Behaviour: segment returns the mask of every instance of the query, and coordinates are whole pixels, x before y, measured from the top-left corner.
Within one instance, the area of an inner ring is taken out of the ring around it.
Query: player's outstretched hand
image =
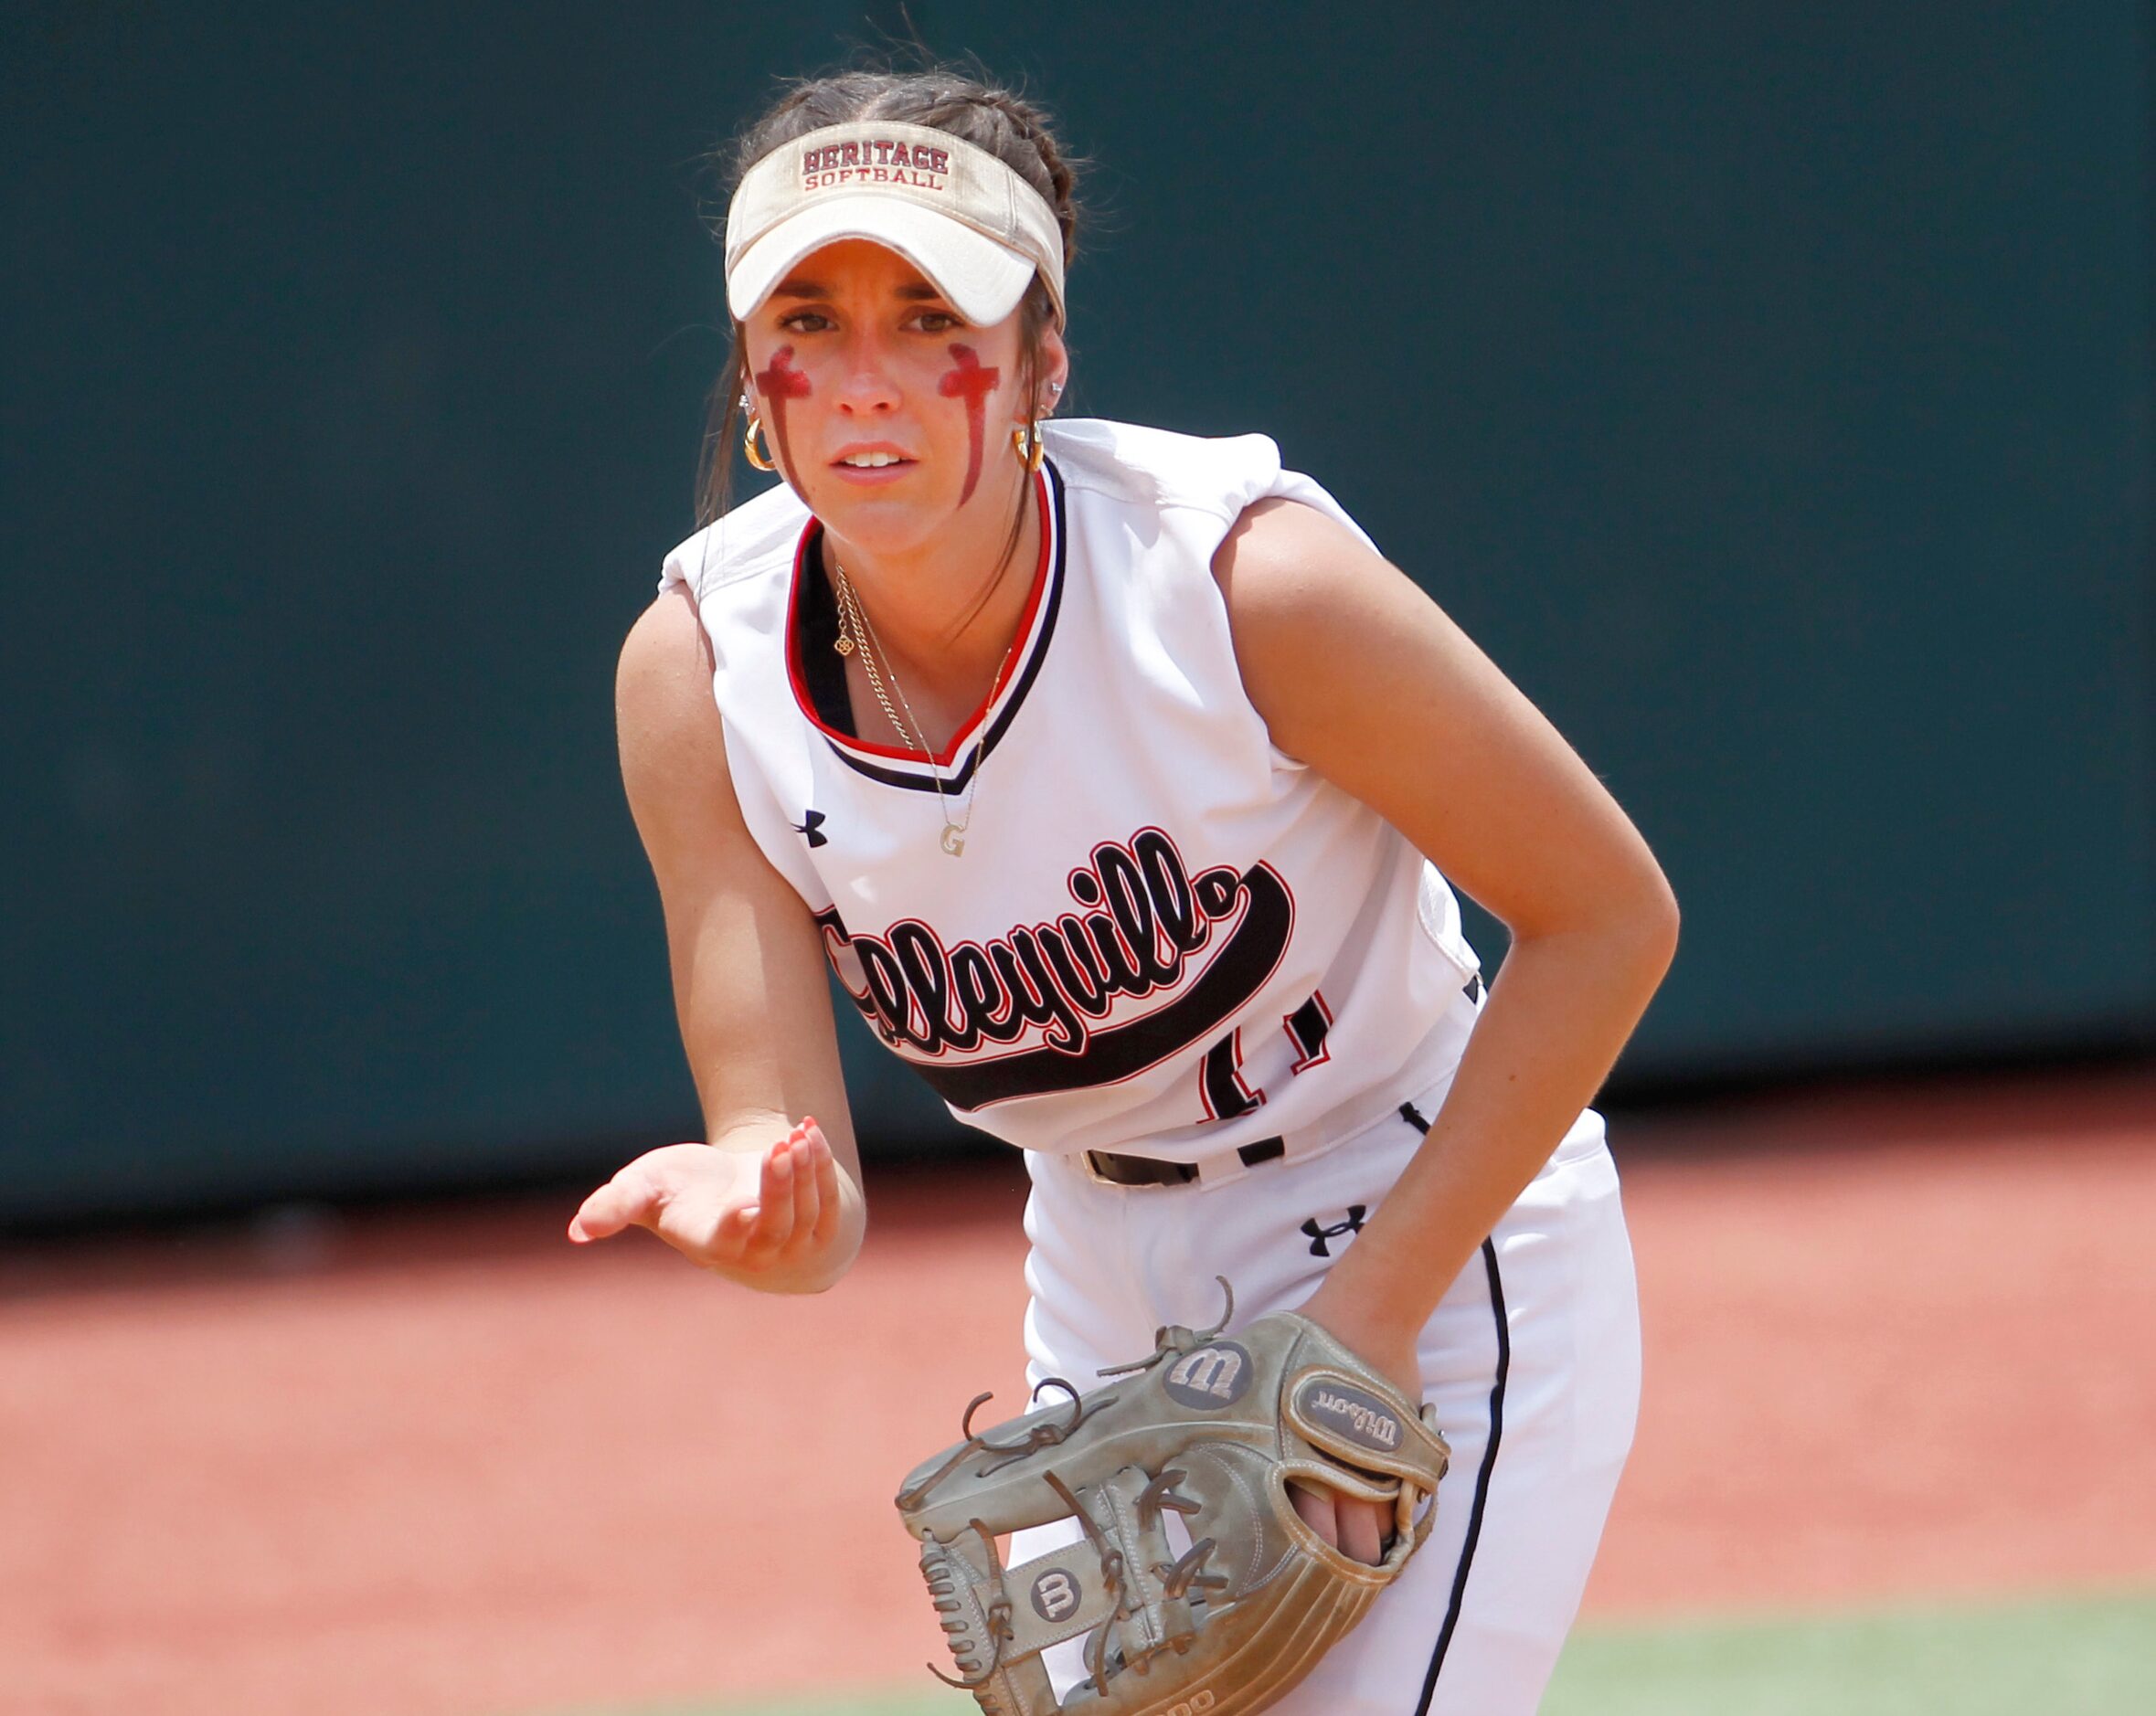
[[[579,1244],[606,1238],[630,1226],[643,1226],[698,1265],[768,1292],[819,1291],[832,1284],[849,1264],[859,1235],[858,1197],[843,1180],[828,1142],[812,1117],[805,1118],[766,1149],[687,1142],[656,1149],[632,1160],[587,1198],[568,1225],[568,1238]]]

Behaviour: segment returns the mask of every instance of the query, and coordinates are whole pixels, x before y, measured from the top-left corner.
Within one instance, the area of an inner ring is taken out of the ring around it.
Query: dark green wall
[[[2156,1032],[2150,510],[2149,23],[2140,5],[1309,8],[1016,7],[916,1],[928,40],[1028,77],[1088,155],[1099,219],[1074,281],[1078,409],[1216,432],[1264,428],[1338,493],[1560,722],[1662,853],[1687,910],[1685,949],[1627,1065],[1656,1079],[2151,1038]],[[696,1124],[670,1014],[654,901],[611,772],[611,659],[687,514],[703,394],[720,355],[717,256],[696,221],[694,160],[788,71],[828,61],[860,23],[852,6],[361,5],[205,11],[138,2],[13,7],[0,59],[6,249],[0,554],[6,599],[0,1215],[27,1216],[584,1169]],[[938,1111],[864,1059],[859,1108],[894,1135],[934,1126]]]

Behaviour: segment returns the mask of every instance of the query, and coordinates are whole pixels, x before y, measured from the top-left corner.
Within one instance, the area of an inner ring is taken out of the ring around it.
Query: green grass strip
[[[1540,1716],[2114,1716],[2156,1710],[2156,1592],[1989,1605],[1885,1610],[1786,1619],[1588,1626],[1569,1640]],[[977,1710],[971,1697],[930,1689],[900,1692],[579,1711],[562,1716],[967,1716]]]
[[[2094,1716],[2156,1710],[2156,1594],[2142,1594],[1737,1622],[1582,1627],[1568,1643],[1542,1708],[1542,1716]]]

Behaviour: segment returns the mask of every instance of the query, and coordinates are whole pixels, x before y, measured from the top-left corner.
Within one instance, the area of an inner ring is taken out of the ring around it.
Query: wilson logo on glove
[[[1328,1424],[1346,1438],[1377,1451],[1391,1452],[1399,1446],[1403,1428],[1397,1416],[1375,1397],[1333,1379],[1318,1378],[1305,1384],[1298,1399],[1303,1414],[1312,1420]]]
[[[1249,1387],[1251,1373],[1249,1353],[1233,1342],[1216,1342],[1184,1356],[1168,1372],[1163,1384],[1169,1394],[1183,1404],[1202,1410],[1234,1404]]]

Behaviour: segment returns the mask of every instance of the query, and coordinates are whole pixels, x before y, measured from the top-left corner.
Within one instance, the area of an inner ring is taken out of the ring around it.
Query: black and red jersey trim
[[[841,760],[859,774],[891,787],[929,793],[962,793],[984,757],[1002,739],[1037,678],[1056,629],[1067,573],[1064,483],[1052,461],[1045,461],[1036,478],[1045,526],[1032,593],[1019,626],[1020,643],[984,701],[955,735],[945,753],[932,759],[916,752],[866,741],[824,719],[804,665],[806,605],[812,600],[811,558],[823,528],[813,517],[804,527],[795,554],[787,619],[787,667],[797,708]]]

